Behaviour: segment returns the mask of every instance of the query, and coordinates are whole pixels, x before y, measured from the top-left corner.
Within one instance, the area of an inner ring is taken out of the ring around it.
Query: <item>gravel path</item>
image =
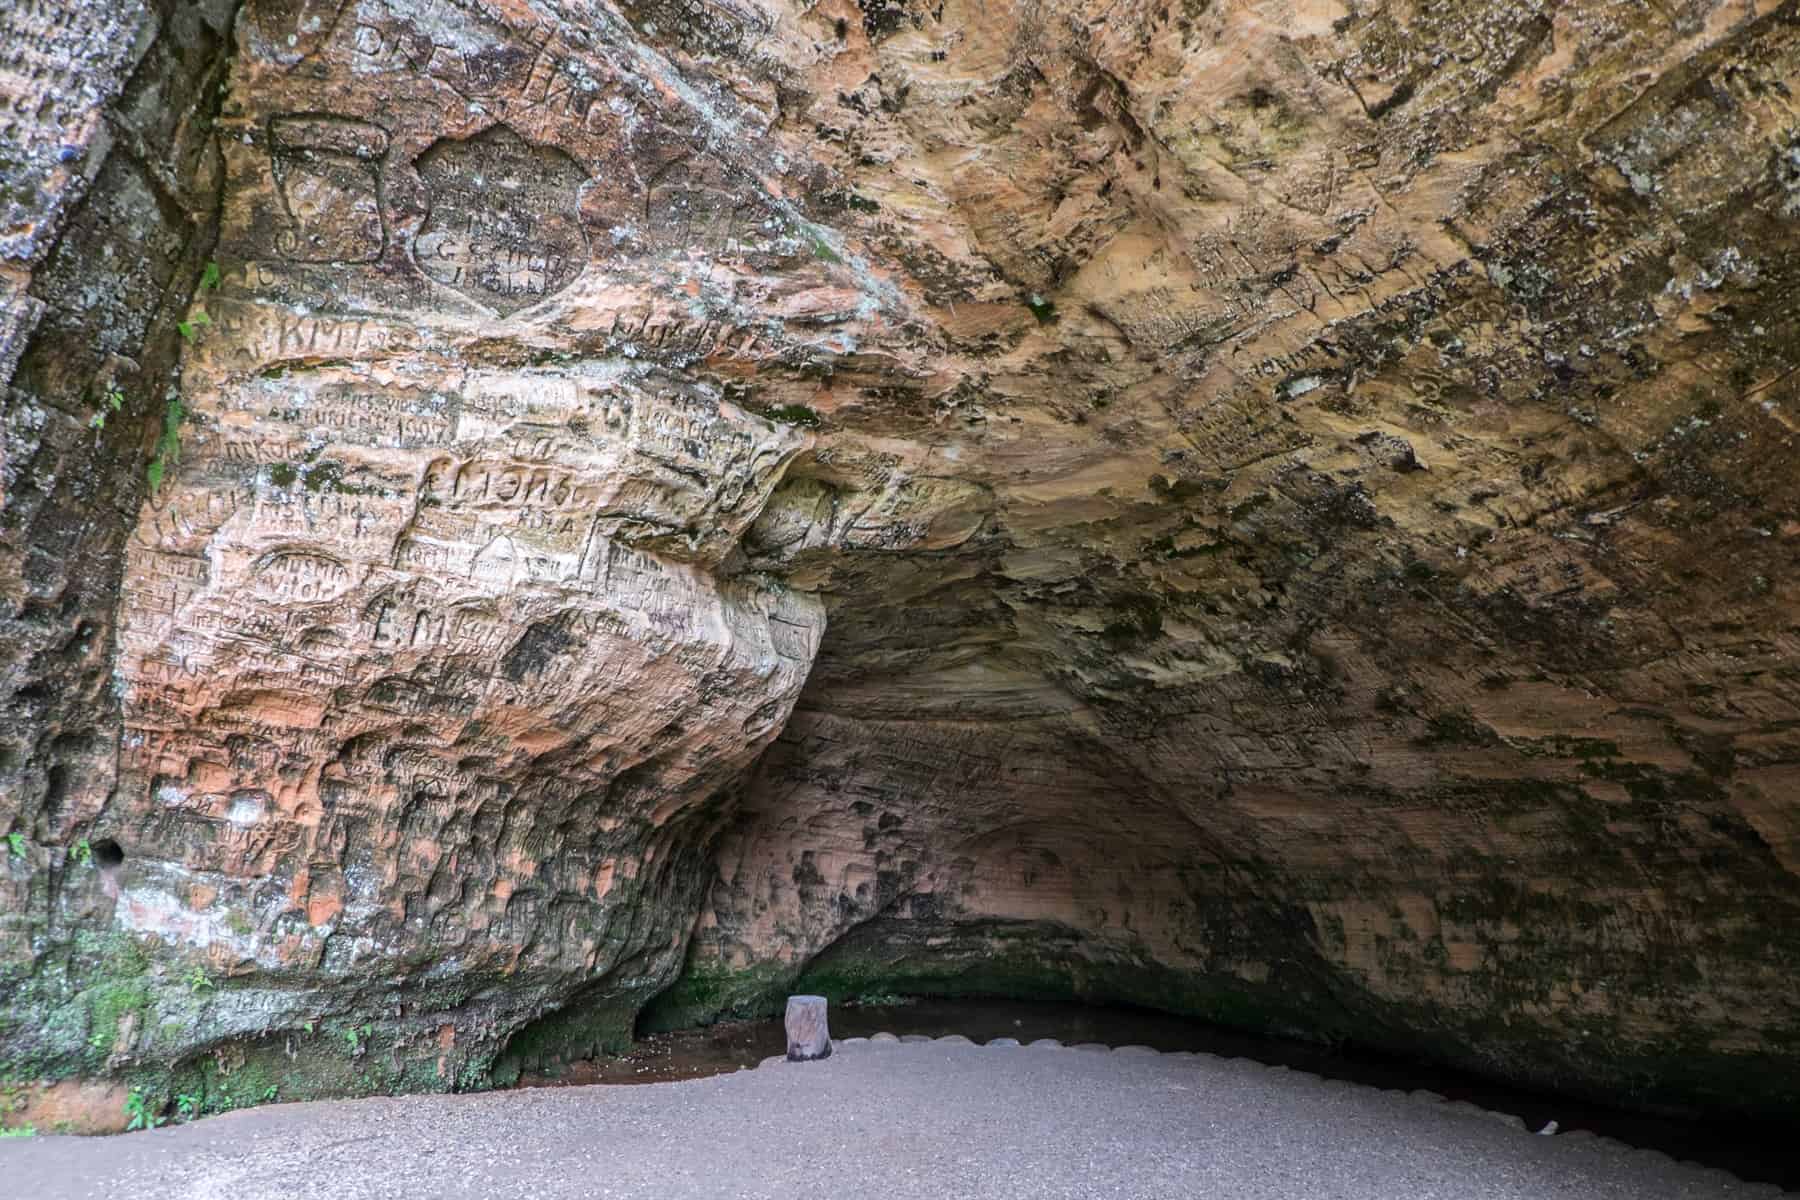
[[[757,1070],[687,1082],[279,1105],[107,1140],[52,1137],[0,1141],[0,1196],[25,1200],[563,1200],[603,1198],[968,1198],[1388,1200],[1663,1200],[1780,1195],[1779,1190],[1583,1135],[1537,1136],[1476,1110],[1236,1060],[1134,1049],[978,1046],[955,1038],[909,1044],[850,1039],[827,1061],[794,1065],[772,1060]]]

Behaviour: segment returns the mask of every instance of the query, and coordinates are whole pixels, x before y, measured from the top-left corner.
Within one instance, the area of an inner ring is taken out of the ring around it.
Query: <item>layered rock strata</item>
[[[1147,3],[639,3],[251,0],[243,9],[19,9],[26,50],[4,67],[20,151],[6,162],[7,428],[0,569],[6,709],[0,1063],[13,1081],[103,1077],[226,1106],[275,1094],[480,1086],[547,1059],[617,1044],[647,1004],[653,1025],[770,1009],[790,990],[964,989],[1133,1001],[1253,1028],[1360,1042],[1627,1102],[1773,1115],[1800,1101],[1800,753],[1794,680],[1800,162],[1800,15],[1791,2],[1358,5],[1290,0]]]

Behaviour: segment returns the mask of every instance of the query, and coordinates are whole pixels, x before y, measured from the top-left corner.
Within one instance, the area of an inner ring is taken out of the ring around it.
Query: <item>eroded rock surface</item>
[[[203,104],[204,120],[123,139],[155,200],[108,224],[132,185],[35,185],[66,133],[25,128],[33,216],[8,218],[6,566],[7,816],[4,1054],[14,1079],[106,1075],[232,1104],[281,1093],[479,1086],[525,1063],[617,1042],[646,1003],[659,1023],[772,1007],[797,983],[835,997],[908,986],[1119,998],[1264,1029],[1349,1039],[1632,1102],[1772,1114],[1800,1100],[1800,828],[1793,453],[1800,231],[1800,15],[1793,3],[1349,5],[1282,0],[1151,3],[644,3],[252,2],[210,17],[131,14],[140,92],[94,81],[72,103],[87,138]],[[77,319],[135,286],[157,296],[137,327]],[[90,417],[137,344],[129,420]],[[78,41],[75,17],[13,16]],[[176,264],[150,276],[104,250]]]

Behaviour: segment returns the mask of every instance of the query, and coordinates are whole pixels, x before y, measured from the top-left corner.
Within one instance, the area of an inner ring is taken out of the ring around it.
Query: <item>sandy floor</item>
[[[1780,1195],[1776,1189],[1582,1135],[1536,1136],[1490,1114],[1237,1060],[1126,1049],[976,1046],[954,1039],[904,1044],[852,1039],[824,1063],[774,1063],[733,1075],[640,1087],[584,1087],[270,1106],[178,1127],[105,1139],[53,1137],[0,1141],[0,1195],[11,1200],[272,1200],[394,1198],[445,1200],[743,1197],[788,1200],[852,1197],[1162,1198],[1444,1200],[1475,1198],[1647,1200]]]

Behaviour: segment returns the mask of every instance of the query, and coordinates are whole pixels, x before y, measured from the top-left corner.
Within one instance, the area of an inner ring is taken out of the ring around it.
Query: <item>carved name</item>
[[[336,599],[352,587],[352,574],[347,566],[325,555],[299,551],[286,551],[267,556],[256,569],[252,591],[259,599],[297,603],[312,603]]]

